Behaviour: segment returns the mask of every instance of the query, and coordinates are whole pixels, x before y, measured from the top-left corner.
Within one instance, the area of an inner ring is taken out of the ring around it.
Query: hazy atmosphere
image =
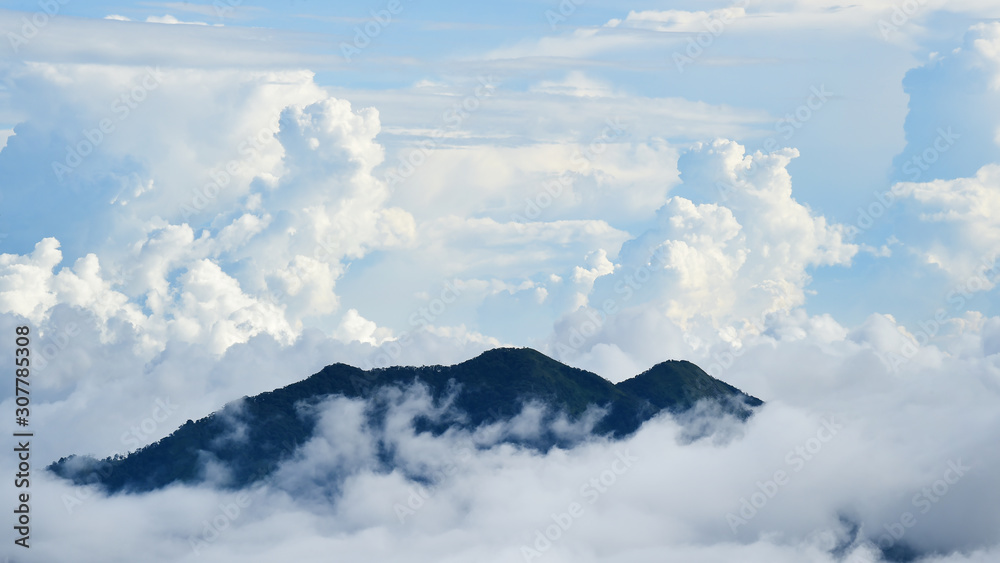
[[[1000,69],[1000,5],[994,0],[762,0],[712,1],[511,0],[502,3],[390,0],[355,2],[216,0],[212,2],[9,0],[0,3],[0,360],[9,378],[0,388],[0,426],[8,432],[0,459],[0,562],[379,562],[986,563],[1000,560]],[[605,412],[597,405],[576,419],[530,400],[514,418],[428,433],[423,424],[460,415],[418,381],[363,398],[331,394],[299,409],[316,427],[270,474],[248,487],[231,487],[232,469],[206,451],[196,459],[202,480],[123,494],[74,483],[44,469],[66,455],[125,456],[219,410],[233,444],[248,439],[242,399],[287,386],[338,362],[363,369],[460,364],[494,348],[529,348],[618,384],[668,360],[685,360],[764,403],[747,419],[707,404],[649,417],[635,433],[615,437],[591,432]],[[30,349],[30,395],[17,392],[21,349]],[[570,440],[555,447],[527,447],[523,442],[549,434]],[[30,487],[16,484],[30,462]]]

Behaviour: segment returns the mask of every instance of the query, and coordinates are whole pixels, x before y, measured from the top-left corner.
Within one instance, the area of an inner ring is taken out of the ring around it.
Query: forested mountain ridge
[[[643,422],[663,411],[682,413],[702,400],[718,402],[723,410],[745,420],[762,401],[710,376],[689,361],[667,361],[617,385],[591,372],[567,366],[532,349],[497,348],[454,366],[392,367],[365,371],[342,363],[333,364],[306,379],[267,393],[241,399],[197,421],[188,421],[169,436],[125,456],[96,460],[89,457],[69,456],[49,465],[49,471],[80,484],[97,483],[110,493],[151,491],[176,482],[193,484],[204,480],[203,469],[206,459],[222,464],[230,473],[230,487],[244,487],[270,474],[278,465],[315,433],[316,418],[302,405],[314,405],[333,395],[368,400],[368,415],[374,425],[384,418],[386,407],[379,394],[388,388],[423,385],[437,404],[448,401],[449,416],[433,420],[427,417],[415,421],[420,431],[438,432],[457,426],[468,429],[515,418],[527,404],[544,405],[550,417],[561,416],[573,422],[598,409],[600,414],[590,433],[620,438],[635,432]],[[567,437],[550,430],[534,437],[508,440],[542,449],[565,444]],[[240,439],[232,438],[235,423],[240,429]]]

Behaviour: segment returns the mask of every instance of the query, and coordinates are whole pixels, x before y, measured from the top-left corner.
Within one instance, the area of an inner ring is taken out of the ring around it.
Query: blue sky
[[[656,169],[633,178],[602,172],[582,173],[580,189],[588,180],[608,187],[588,205],[558,205],[543,212],[538,225],[556,220],[591,222],[636,237],[652,227],[656,210],[673,194],[699,204],[719,204],[718,189],[686,180],[674,161],[694,145],[724,138],[740,143],[748,154],[792,148],[799,152],[785,167],[793,182],[792,198],[831,225],[848,227],[866,221],[861,212],[898,181],[913,180],[903,167],[945,128],[955,129],[954,148],[919,170],[918,182],[969,177],[998,156],[991,123],[968,109],[992,106],[992,93],[951,50],[971,47],[974,23],[993,15],[988,3],[964,2],[939,9],[932,4],[893,24],[893,5],[840,6],[832,3],[733,5],[704,3],[642,4],[516,2],[478,6],[444,2],[430,4],[400,3],[270,3],[65,3],[32,40],[18,46],[6,66],[9,78],[36,64],[154,65],[168,69],[239,69],[269,72],[299,68],[313,73],[309,86],[379,113],[379,129],[373,141],[386,152],[372,174],[382,179],[435,130],[446,134],[446,142],[431,137],[439,163],[388,189],[386,205],[409,213],[417,230],[449,216],[506,223],[533,197],[526,185],[560,175],[559,165],[518,169],[518,155],[537,147],[586,147],[609,119],[624,120],[626,129],[608,142],[623,153],[617,167],[656,162]],[[922,220],[914,201],[901,199],[852,239],[852,255],[825,264],[806,261],[796,283],[806,293],[792,305],[854,326],[873,313],[890,314],[906,326],[939,312],[943,296],[956,280],[919,245],[953,244]],[[16,207],[31,201],[51,202],[44,217],[8,213],[6,249],[24,255],[45,235],[59,238],[65,266],[118,235],[116,221],[91,222],[88,217],[106,213],[106,202],[87,194],[108,189],[107,173],[156,180],[150,161],[137,154],[118,154],[114,163],[94,165],[92,173],[55,178],[40,165],[48,157],[30,149],[28,132],[13,137],[0,164],[12,182],[5,199]],[[389,299],[366,292],[374,278],[398,278],[407,259],[395,250],[372,248],[341,260],[331,272],[344,305],[293,322],[333,330],[345,310],[352,309],[389,330],[406,330],[402,320],[430,287],[392,286]],[[494,285],[452,321],[507,343],[539,345],[554,321],[571,312],[564,302],[530,324],[492,312],[506,298],[521,300],[511,288],[526,284],[544,288],[543,275],[562,275],[528,267],[498,274],[468,271],[470,281]],[[31,126],[28,88],[9,81],[0,118],[8,130]],[[589,253],[618,254],[612,237],[594,247],[586,243],[559,259],[580,261]],[[468,115],[454,112],[487,76],[493,86]],[[212,222],[218,231],[226,211],[210,208],[189,226],[196,232]],[[517,182],[522,191],[476,185],[480,177],[495,177],[499,166],[504,182]],[[637,194],[622,209],[599,201],[617,190]],[[410,275],[433,286],[459,270]],[[472,178],[441,170],[448,158],[460,159]],[[11,10],[4,15],[7,27],[17,34],[22,14]],[[39,130],[54,153],[64,149],[52,131]],[[16,2],[4,6],[30,15],[38,3]],[[977,299],[975,311],[996,313],[987,299]],[[957,75],[970,82],[970,92],[951,87]],[[103,41],[75,42],[74,33],[94,34]],[[79,207],[55,209],[68,192]],[[235,275],[238,263],[221,260],[222,272]],[[60,111],[79,111],[68,105],[56,104]],[[208,25],[165,25],[176,21]]]
[[[906,475],[895,489],[870,482],[846,496],[879,495],[883,503],[860,518],[874,525],[899,507],[889,498],[922,481],[933,464],[988,443],[995,430],[959,443],[963,425],[990,426],[1000,370],[1000,320],[995,287],[1000,270],[1000,8],[994,0],[874,0],[852,5],[829,0],[676,1],[346,2],[97,2],[34,0],[0,4],[0,329],[29,322],[52,351],[40,391],[39,423],[72,430],[44,446],[54,459],[79,446],[101,454],[119,451],[119,439],[92,430],[127,426],[146,411],[140,398],[171,396],[184,419],[201,417],[234,398],[273,389],[338,360],[359,365],[453,363],[499,345],[528,346],[618,382],[668,358],[684,358],[776,406],[746,443],[843,411],[859,423],[846,456],[885,451],[886,467]],[[801,561],[810,530],[798,528],[790,508],[785,518],[753,524],[761,536],[795,527],[790,544],[759,543],[763,560]],[[935,446],[918,456],[886,436],[915,425]],[[942,427],[900,414],[914,404],[933,405]],[[757,540],[715,535],[714,524],[693,534],[713,545]],[[982,499],[959,506],[997,523]],[[964,547],[988,549],[997,539],[982,533]],[[840,509],[832,497],[814,499],[817,513]],[[704,463],[746,461],[727,449]],[[952,537],[935,544],[944,553],[956,547]]]

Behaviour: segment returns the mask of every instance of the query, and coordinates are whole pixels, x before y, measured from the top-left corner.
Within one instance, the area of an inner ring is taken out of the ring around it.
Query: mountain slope
[[[619,438],[634,432],[645,421],[662,411],[683,412],[702,399],[719,401],[737,417],[746,418],[761,401],[715,379],[690,362],[666,361],[631,379],[615,385],[593,373],[567,366],[532,349],[492,349],[470,360],[453,366],[395,367],[366,371],[340,363],[329,366],[307,379],[276,390],[230,403],[224,409],[195,422],[189,420],[171,435],[126,456],[102,460],[73,456],[52,463],[48,469],[77,483],[98,483],[109,492],[154,490],[175,482],[192,483],[203,481],[206,461],[219,463],[230,472],[230,487],[243,487],[267,475],[315,433],[316,417],[308,407],[332,396],[367,399],[370,424],[383,424],[387,407],[383,390],[423,384],[438,405],[450,402],[447,416],[434,420],[426,417],[415,421],[418,430],[439,433],[455,426],[470,429],[515,418],[529,402],[546,405],[550,419],[560,415],[577,422],[594,406],[605,412],[591,431]],[[533,437],[507,440],[542,449],[567,444],[567,436],[548,430]]]
[[[694,406],[696,402],[707,398],[723,400],[743,395],[740,390],[712,377],[691,362],[671,360],[656,365],[640,375],[616,384],[618,388],[629,395],[648,401],[656,411],[667,409],[673,411],[685,410]],[[753,396],[745,396],[745,404],[750,407],[760,406],[764,403]]]

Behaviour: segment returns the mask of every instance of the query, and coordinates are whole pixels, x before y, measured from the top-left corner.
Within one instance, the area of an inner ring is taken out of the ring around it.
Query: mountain
[[[101,460],[77,456],[65,457],[47,467],[51,472],[79,484],[98,484],[110,493],[151,491],[176,482],[193,484],[202,481],[206,459],[218,462],[230,471],[232,487],[244,487],[270,474],[280,463],[313,435],[318,418],[306,408],[334,395],[368,400],[367,416],[372,425],[384,422],[388,408],[385,390],[409,387],[418,383],[424,385],[437,405],[451,401],[447,417],[420,417],[414,422],[418,431],[440,433],[454,427],[470,429],[515,418],[528,403],[546,405],[549,421],[560,415],[572,422],[581,422],[596,407],[604,412],[590,432],[619,439],[636,431],[642,423],[664,410],[681,414],[701,400],[717,401],[727,412],[745,420],[762,401],[710,376],[689,361],[667,361],[616,385],[591,372],[567,366],[532,349],[497,348],[454,366],[398,367],[364,370],[337,362],[306,379],[276,390],[238,400],[198,421],[189,420],[169,436],[129,454]],[[538,435],[505,440],[540,449],[571,444],[574,438],[548,428]]]
[[[695,364],[685,361],[670,360],[656,365],[640,375],[618,383],[616,387],[627,394],[649,402],[657,412],[664,409],[674,412],[684,411],[694,406],[697,401],[707,398],[723,399],[742,396],[746,405],[753,408],[764,404],[759,399],[744,394],[738,389],[710,376]]]

